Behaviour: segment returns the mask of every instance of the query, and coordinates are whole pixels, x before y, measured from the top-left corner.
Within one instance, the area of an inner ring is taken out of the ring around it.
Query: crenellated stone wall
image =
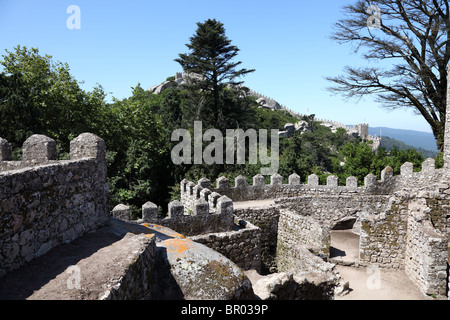
[[[85,133],[73,140],[70,145],[70,161],[56,161],[56,143],[52,138],[35,134],[23,143],[23,161],[11,161],[11,147],[7,141],[0,138],[0,276],[20,267],[29,261],[44,254],[57,245],[72,241],[87,232],[102,226],[108,220],[108,186],[106,178],[105,142],[93,134]]]

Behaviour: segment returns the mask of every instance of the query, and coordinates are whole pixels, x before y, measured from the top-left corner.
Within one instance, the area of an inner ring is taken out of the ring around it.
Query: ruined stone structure
[[[111,218],[126,224],[117,229],[117,222],[113,222],[115,233],[128,234],[121,241],[137,247],[132,257],[123,256],[125,272],[118,282],[107,284],[108,289],[98,297],[104,299],[163,298],[199,298],[195,289],[182,282],[186,275],[184,267],[195,255],[204,271],[196,276],[211,279],[204,272],[219,267],[215,261],[223,261],[221,268],[234,275],[236,289],[211,288],[210,297],[223,298],[248,298],[253,294],[245,277],[233,265],[248,271],[255,270],[264,277],[255,284],[254,294],[261,299],[303,299],[312,298],[331,299],[349,287],[333,267],[341,261],[330,257],[331,230],[341,225],[359,226],[359,258],[351,263],[356,266],[402,269],[425,295],[448,296],[448,240],[450,236],[450,186],[447,182],[450,159],[450,152],[445,154],[446,166],[437,170],[433,159],[426,159],[420,171],[414,172],[412,163],[404,163],[399,176],[393,176],[391,167],[382,171],[381,180],[370,174],[364,179],[364,185],[359,186],[355,177],[349,177],[345,186],[338,186],[337,177],[329,176],[326,185],[320,185],[318,176],[300,177],[294,173],[285,180],[278,174],[273,175],[267,185],[263,175],[254,176],[251,186],[243,176],[237,177],[232,185],[226,177],[219,178],[214,186],[206,177],[195,183],[184,179],[180,185],[180,200],[170,203],[167,217],[159,217],[156,205],[150,202],[143,204],[141,220],[130,221],[129,207],[117,204],[110,219],[107,210],[108,188],[106,182],[105,147],[103,140],[91,134],[83,134],[71,142],[71,159],[66,161],[54,160],[56,154],[54,141],[45,136],[33,135],[23,145],[23,161],[11,161],[11,146],[4,140],[0,140],[0,167],[1,251],[0,268],[2,277],[50,251],[56,246],[73,241],[87,233],[111,224]],[[159,297],[159,290],[168,284],[157,280],[175,277],[185,292]],[[161,234],[161,228],[175,230],[175,236],[164,235],[159,239],[151,234]],[[251,201],[269,201],[270,205],[256,206]],[[249,202],[248,206],[235,208],[234,203]],[[167,274],[167,270],[179,270],[180,275]],[[179,254],[187,249],[191,250],[189,256]],[[160,253],[169,251],[173,253],[167,258]],[[293,292],[281,291],[284,286]]]
[[[218,178],[217,185],[211,191],[226,195],[236,201],[247,201],[274,199],[274,204],[268,208],[255,210],[251,208],[237,212],[239,216],[262,228],[263,232],[270,238],[262,248],[262,255],[271,256],[275,261],[265,260],[267,269],[275,266],[279,269],[284,264],[297,265],[303,258],[294,247],[301,244],[314,254],[327,260],[329,258],[331,230],[338,225],[346,223],[356,224],[360,230],[359,259],[353,263],[359,266],[368,266],[375,265],[381,268],[395,268],[404,270],[424,294],[446,296],[448,288],[448,240],[450,236],[449,195],[450,186],[440,179],[445,175],[445,169],[435,169],[434,159],[424,161],[421,172],[413,172],[412,163],[406,163],[401,167],[401,176],[393,176],[391,167],[383,171],[380,182],[371,174],[366,177],[364,186],[358,186],[355,177],[348,177],[346,186],[338,186],[336,177],[328,176],[327,185],[319,185],[317,176],[313,175],[309,176],[306,184],[301,184],[299,175],[290,175],[288,184],[283,184],[281,175],[272,175],[270,185],[265,185],[263,176],[258,175],[253,178],[253,185],[247,185],[247,180],[241,176],[237,177],[233,187],[226,178]]]
[[[233,184],[225,177],[218,178],[215,185],[205,177],[196,183],[184,179],[180,184],[180,200],[170,202],[167,216],[160,217],[155,204],[148,202],[142,205],[142,217],[132,222],[128,206],[118,204],[109,215],[104,141],[93,134],[82,134],[70,143],[70,160],[56,160],[56,142],[48,137],[36,134],[23,143],[22,161],[12,161],[11,145],[0,137],[0,297],[11,294],[15,284],[9,277],[14,274],[20,278],[29,264],[81,239],[96,246],[84,259],[78,258],[75,266],[82,269],[90,282],[75,290],[64,287],[67,277],[56,276],[53,285],[33,293],[34,298],[109,299],[331,299],[349,288],[334,266],[343,262],[331,256],[331,234],[334,229],[348,227],[359,230],[358,257],[350,263],[357,267],[376,267],[403,270],[424,295],[449,297],[450,179],[450,96],[445,135],[444,167],[436,170],[434,159],[427,159],[417,173],[410,162],[402,165],[400,175],[394,176],[391,167],[384,168],[379,181],[373,174],[368,174],[360,186],[355,177],[348,177],[345,186],[339,186],[337,177],[329,176],[326,185],[320,185],[318,176],[300,177],[294,174],[286,178],[274,173],[267,185],[264,176],[256,175],[250,185],[244,176],[237,177]],[[262,278],[252,286],[244,271],[259,273]]]

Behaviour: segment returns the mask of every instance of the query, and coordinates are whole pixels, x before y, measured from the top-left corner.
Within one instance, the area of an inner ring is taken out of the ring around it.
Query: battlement
[[[106,177],[105,142],[94,134],[84,133],[70,143],[70,160],[56,161],[56,144],[54,140],[42,135],[33,135],[23,143],[23,161],[12,161],[12,147],[6,140],[0,139],[0,246],[5,250],[0,250],[0,277],[9,271],[16,269],[31,260],[44,254],[57,245],[72,241],[87,232],[102,226],[108,220],[108,186]]]
[[[394,176],[392,167],[386,167],[381,173],[380,181],[374,174],[369,174],[365,177],[363,185],[358,185],[358,179],[352,176],[347,178],[344,186],[339,186],[337,177],[333,175],[328,176],[325,185],[321,185],[318,176],[314,174],[307,177],[305,183],[302,183],[301,177],[295,173],[288,177],[288,183],[284,185],[282,176],[276,173],[270,177],[270,183],[266,185],[264,176],[260,174],[254,176],[252,185],[247,185],[247,178],[241,175],[235,178],[234,182],[234,186],[231,186],[229,178],[221,177],[216,181],[216,188],[212,187],[211,181],[206,178],[200,179],[197,186],[191,182],[182,181],[182,198],[185,203],[193,204],[192,199],[187,196],[195,194],[196,199],[200,198],[204,189],[203,194],[207,194],[212,204],[219,195],[224,195],[235,201],[246,201],[270,199],[299,196],[307,194],[334,194],[338,195],[347,193],[352,194],[356,193],[375,194],[388,194],[401,188],[414,187],[418,185],[426,185],[436,183],[440,178],[442,174],[442,169],[435,169],[435,159],[426,159],[422,165],[422,170],[418,172],[414,172],[412,163],[406,163],[402,166],[400,175]]]
[[[148,202],[142,206],[142,218],[138,223],[149,223],[161,225],[177,231],[187,236],[192,236],[210,233],[225,232],[233,230],[234,222],[233,211],[233,203],[231,199],[226,196],[222,196],[201,185],[201,181],[197,186],[192,182],[185,179],[181,183],[181,201],[176,200],[169,203],[167,217],[160,217],[158,214],[158,208],[156,204]],[[130,207],[120,204],[113,209],[112,213],[113,217],[123,220],[129,221],[130,217]]]
[[[11,145],[7,140],[0,138],[0,172],[5,171],[15,170],[43,165],[50,164],[55,164],[67,162],[67,160],[56,160],[57,153],[55,140],[43,135],[36,134],[28,138],[22,145],[22,161],[13,161],[12,156],[12,149]],[[104,141],[91,133],[84,133],[79,136],[70,142],[70,160],[78,160],[88,158],[94,158],[100,161],[105,161],[106,145]]]

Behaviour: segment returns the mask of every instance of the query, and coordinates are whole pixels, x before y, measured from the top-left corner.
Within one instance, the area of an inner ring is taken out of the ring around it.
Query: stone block
[[[233,213],[233,201],[229,198],[227,196],[223,196],[218,199],[217,209],[217,213],[220,214],[232,215]]]
[[[356,177],[352,176],[351,176],[346,179],[346,186],[349,188],[354,189],[358,188],[358,181]]]
[[[241,175],[239,175],[239,176],[235,178],[235,187],[238,188],[245,188],[247,185],[247,181],[245,177]]]
[[[216,208],[217,206],[218,199],[222,196],[221,195],[215,192],[214,192],[209,196],[209,200],[210,208]]]
[[[209,203],[203,199],[201,199],[197,201],[194,206],[194,215],[199,216],[208,215],[209,213]]]
[[[401,176],[406,177],[410,177],[413,173],[413,164],[409,162],[406,162],[401,166],[400,171]]]
[[[338,178],[336,176],[332,175],[327,177],[327,186],[332,187],[337,187],[338,185]]]
[[[158,220],[158,209],[157,205],[151,202],[146,202],[142,207],[142,219],[145,221],[152,222]]]
[[[377,183],[377,178],[376,176],[372,174],[368,174],[364,179],[364,183],[365,187],[372,187],[376,185]]]
[[[106,144],[104,140],[95,135],[91,133],[83,133],[76,138],[70,142],[70,156],[71,160],[86,158],[95,158],[104,162],[106,154]]]
[[[298,185],[302,184],[301,183],[301,179],[300,176],[294,173],[295,174],[290,175],[289,178],[289,185],[293,186]]]
[[[317,175],[313,174],[308,177],[308,185],[311,186],[319,186],[319,177]]]
[[[253,186],[257,188],[264,188],[265,186],[265,177],[263,175],[259,174],[253,177]]]
[[[195,185],[194,183],[190,181],[191,182],[188,182],[186,186],[187,188],[186,193],[187,191],[187,195],[192,196],[194,193],[194,189]]]
[[[229,179],[225,177],[221,176],[223,177],[218,178],[216,184],[216,186],[218,189],[223,188],[229,188]]]
[[[24,142],[23,147],[23,161],[34,161],[43,162],[51,160],[56,160],[56,141],[44,135],[33,135]]]
[[[187,189],[187,184],[190,182],[186,179],[183,179],[180,183],[180,189],[182,194],[186,193]]]
[[[123,204],[118,204],[112,211],[112,216],[115,218],[126,221],[130,220],[130,207]]]
[[[12,147],[10,143],[7,140],[0,138],[0,161],[12,161]]]
[[[277,173],[271,176],[271,184],[272,186],[277,185],[281,185],[283,184],[283,180],[282,176]]]
[[[390,181],[393,177],[393,169],[389,166],[382,170],[381,175],[381,181],[384,182]]]
[[[200,187],[211,189],[211,182],[210,180],[206,178],[203,178],[198,181],[198,185],[202,186]]]
[[[209,200],[209,198],[212,193],[212,191],[206,188],[205,188],[200,191],[200,199],[205,200],[207,203]]]
[[[180,201],[176,200],[168,204],[168,217],[173,219],[174,218],[178,218],[184,216],[184,206]]]

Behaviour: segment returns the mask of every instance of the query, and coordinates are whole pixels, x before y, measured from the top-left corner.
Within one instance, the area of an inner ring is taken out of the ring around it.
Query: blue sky
[[[41,54],[51,54],[54,60],[68,63],[75,78],[84,81],[83,89],[90,90],[99,82],[109,94],[108,99],[114,97],[121,99],[131,95],[131,88],[140,83],[143,88],[148,88],[181,71],[180,65],[174,61],[178,54],[189,52],[185,45],[196,31],[196,23],[214,18],[224,23],[227,35],[240,50],[238,60],[243,62],[242,67],[257,70],[243,79],[248,87],[275,99],[289,108],[300,113],[314,113],[317,117],[333,120],[347,124],[368,123],[372,127],[381,126],[431,132],[429,125],[422,118],[407,110],[389,111],[381,108],[369,98],[362,101],[346,101],[340,96],[333,96],[325,89],[331,84],[323,78],[342,74],[344,66],[364,63],[353,51],[350,45],[340,45],[330,39],[334,23],[343,17],[342,7],[351,0],[324,0],[320,1],[288,0],[269,1],[261,0],[220,1],[216,0],[180,0],[164,1],[64,0],[0,0],[0,53],[4,55],[4,49],[12,50],[17,45],[39,48]],[[69,5],[77,5],[81,10],[80,29],[69,30],[65,21],[72,15],[67,13]]]

